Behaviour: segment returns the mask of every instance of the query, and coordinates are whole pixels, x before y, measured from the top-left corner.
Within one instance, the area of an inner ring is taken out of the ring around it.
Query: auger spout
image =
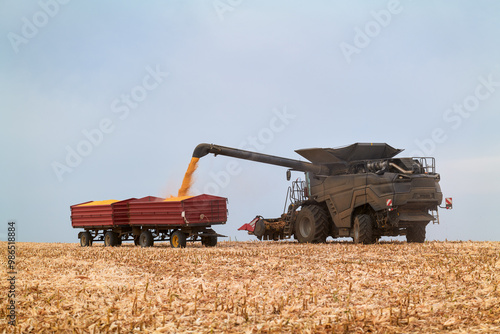
[[[331,170],[325,165],[315,164],[287,158],[275,156],[249,151],[212,144],[202,143],[197,146],[193,152],[193,158],[200,158],[210,153],[214,154],[215,156],[220,155],[263,163],[285,167],[298,171],[309,172],[319,175],[329,175]]]

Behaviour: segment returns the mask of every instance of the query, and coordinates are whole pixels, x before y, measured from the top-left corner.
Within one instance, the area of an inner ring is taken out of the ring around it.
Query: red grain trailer
[[[204,194],[196,196],[187,196],[166,199],[150,196],[138,199],[134,198],[121,201],[114,200],[91,202],[87,202],[71,206],[71,219],[73,228],[84,228],[85,231],[78,233],[81,246],[91,246],[93,241],[104,241],[105,246],[117,246],[126,240],[134,240],[135,244],[144,247],[152,247],[155,240],[170,240],[172,247],[185,247],[188,240],[195,241],[200,240],[204,246],[216,246],[218,237],[225,237],[216,233],[211,227],[212,225],[223,224],[227,221],[227,198]]]

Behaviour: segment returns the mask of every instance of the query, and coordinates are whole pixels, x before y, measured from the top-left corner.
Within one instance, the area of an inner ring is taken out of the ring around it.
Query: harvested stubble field
[[[186,249],[171,249],[165,242],[147,250],[129,245],[107,249],[99,245],[84,249],[75,244],[53,244],[17,243],[17,262],[18,270],[16,292],[18,324],[16,328],[17,333],[60,332],[76,333],[209,332],[239,333],[302,332],[320,333],[327,332],[375,332],[398,333],[419,332],[500,333],[500,246],[499,242],[431,242],[423,244],[410,244],[395,242],[370,245],[356,245],[349,243],[334,243],[314,245],[289,242],[222,242],[215,248],[206,248],[190,243]],[[14,332],[6,323],[6,280],[2,279],[0,332]],[[2,264],[5,272],[6,243],[0,243]]]

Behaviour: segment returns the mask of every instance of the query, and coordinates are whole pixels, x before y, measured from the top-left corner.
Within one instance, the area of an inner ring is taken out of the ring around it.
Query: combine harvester
[[[227,220],[227,198],[204,194],[197,196],[185,196],[165,199],[151,196],[138,199],[134,198],[120,201],[115,200],[87,202],[71,206],[71,219],[73,228],[83,228],[84,230],[78,234],[81,246],[91,246],[94,241],[103,241],[105,246],[121,246],[122,241],[133,240],[135,244],[144,247],[152,247],[155,241],[169,240],[173,248],[185,247],[188,239],[192,241],[200,240],[202,244],[208,247],[216,246],[218,237],[226,237],[216,233],[210,225],[225,224]]]
[[[193,152],[193,159],[198,159],[208,154],[221,155],[290,168],[287,172],[287,180],[291,179],[291,171],[301,171],[305,173],[305,181],[294,181],[288,191],[284,213],[278,218],[268,219],[258,216],[251,222],[242,226],[239,230],[246,230],[260,239],[274,240],[287,239],[293,236],[301,243],[321,243],[326,241],[327,237],[352,237],[355,243],[372,244],[383,236],[406,236],[407,242],[425,242],[426,227],[429,222],[439,223],[438,208],[442,202],[443,196],[439,184],[440,176],[435,169],[435,159],[427,157],[395,158],[402,150],[394,148],[386,144],[358,143],[337,149],[323,148],[304,149],[295,151],[310,162],[306,162],[211,144],[199,144]],[[446,198],[446,209],[452,209],[452,198]]]

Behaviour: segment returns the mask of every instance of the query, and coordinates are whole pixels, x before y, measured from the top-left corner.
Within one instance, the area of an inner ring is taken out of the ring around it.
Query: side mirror
[[[288,171],[287,169],[286,176],[287,181],[290,181],[291,177],[291,170],[289,169]]]

